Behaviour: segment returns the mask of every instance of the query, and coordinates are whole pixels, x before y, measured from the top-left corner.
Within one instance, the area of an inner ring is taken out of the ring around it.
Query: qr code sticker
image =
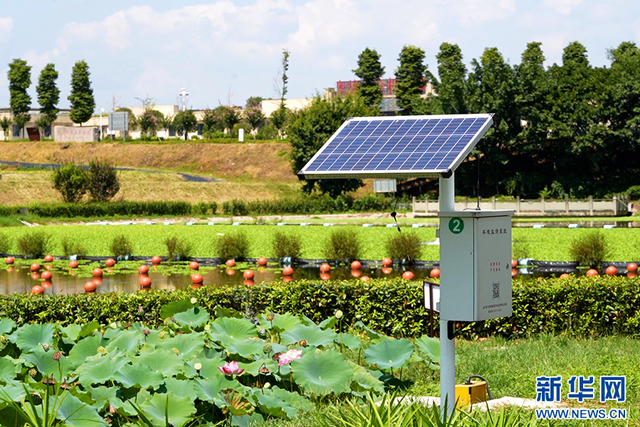
[[[500,283],[498,282],[494,282],[493,285],[493,299],[499,299],[500,297]]]

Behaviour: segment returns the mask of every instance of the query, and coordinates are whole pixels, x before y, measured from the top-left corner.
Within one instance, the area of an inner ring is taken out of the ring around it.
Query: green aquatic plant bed
[[[115,322],[105,326],[95,322],[63,326],[53,323],[18,325],[7,317],[0,320],[0,425],[15,426],[23,418],[49,418],[51,426],[60,424],[75,427],[139,424],[185,426],[209,425],[224,422],[234,426],[246,426],[251,422],[274,418],[289,419],[313,408],[315,404],[342,398],[362,396],[366,393],[380,394],[399,382],[403,367],[411,361],[421,361],[434,370],[440,357],[438,340],[424,336],[414,341],[392,339],[360,325],[358,336],[342,330],[340,311],[318,324],[303,316],[265,313],[250,319],[237,312],[218,307],[210,312],[197,305],[197,298],[174,301],[159,309],[165,324],[156,328],[140,323],[126,324]],[[358,356],[345,358],[346,351]]]

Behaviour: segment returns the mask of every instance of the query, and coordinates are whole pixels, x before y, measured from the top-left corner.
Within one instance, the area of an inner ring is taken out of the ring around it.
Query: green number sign
[[[449,224],[449,230],[454,234],[459,234],[463,231],[464,227],[464,222],[461,218],[457,217],[454,217],[450,219]]]

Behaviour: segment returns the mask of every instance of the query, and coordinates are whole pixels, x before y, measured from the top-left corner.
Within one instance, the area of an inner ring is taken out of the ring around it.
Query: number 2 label
[[[457,217],[454,217],[450,219],[449,224],[449,230],[454,234],[459,234],[463,231],[464,227],[464,222],[461,218]]]

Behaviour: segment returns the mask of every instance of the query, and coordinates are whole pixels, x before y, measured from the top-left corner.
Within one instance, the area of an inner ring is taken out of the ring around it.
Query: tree
[[[174,116],[170,114],[167,114],[160,118],[159,119],[158,126],[159,124],[159,129],[164,131],[167,132],[172,125]]]
[[[57,106],[59,99],[60,91],[56,85],[56,81],[59,75],[55,68],[54,64],[50,63],[43,68],[40,74],[36,90],[38,94],[38,102],[40,105],[40,109],[41,117],[47,122],[45,127],[51,125],[56,119],[59,111]]]
[[[1,119],[0,120],[0,127],[2,128],[5,139],[8,137],[9,133],[9,129],[11,125],[11,120],[7,117],[6,116]]]
[[[20,130],[21,136],[24,136],[24,125],[31,119],[29,114],[31,98],[28,94],[27,90],[31,84],[31,66],[27,65],[26,61],[19,59],[15,59],[9,65],[8,75],[10,95],[10,106],[14,116],[13,119]]]
[[[368,107],[362,99],[354,94],[346,97],[335,97],[328,99],[319,96],[313,99],[310,105],[305,108],[291,114],[291,118],[288,130],[292,148],[291,155],[293,173],[299,172],[304,166],[348,117],[368,116],[375,115],[375,109]],[[303,185],[303,191],[310,193],[316,190],[334,197],[356,190],[363,185],[362,180],[358,179],[323,179],[306,181]]]
[[[263,98],[261,97],[257,97],[251,96],[253,97],[248,98],[245,104],[245,109],[251,108],[255,108],[262,109],[262,104]]]
[[[285,127],[287,123],[288,115],[288,110],[285,104],[285,97],[288,91],[288,78],[287,71],[288,73],[290,51],[283,49],[282,56],[282,68],[278,75],[281,77],[281,84],[276,77],[274,84],[281,100],[279,108],[271,114],[270,121],[277,130],[279,138],[283,137]]]
[[[223,130],[223,126],[221,122],[221,118],[219,112],[216,110],[212,110],[207,108],[203,113],[203,135],[209,139],[213,133],[217,131]]]
[[[231,107],[223,107],[222,114],[223,125],[225,129],[229,129],[229,134],[233,134],[233,128],[236,124],[240,122],[240,117],[238,113],[235,108]]]
[[[114,167],[104,161],[96,160],[90,161],[89,169],[87,187],[92,199],[97,202],[106,202],[112,199],[118,192],[120,188],[119,179],[117,172]]]
[[[60,192],[65,202],[70,203],[75,203],[82,199],[87,190],[89,179],[87,172],[83,169],[72,164],[67,164],[55,169],[52,174],[52,180],[55,189]]]
[[[427,82],[426,74],[428,69],[424,63],[425,55],[423,50],[414,46],[404,46],[399,56],[399,67],[395,70],[396,81],[395,92],[397,105],[404,110],[402,114],[409,115],[414,114],[412,107],[412,101],[424,93],[424,89]]]
[[[142,114],[136,119],[139,126],[142,134],[147,135],[155,135],[160,126],[161,121],[163,120],[164,116],[160,111],[153,109],[153,106],[148,106],[150,107],[145,108]]]
[[[173,120],[173,127],[175,131],[179,134],[184,134],[184,140],[188,140],[188,133],[197,130],[197,119],[194,113],[190,109],[185,111],[181,111],[177,113]]]
[[[253,135],[255,140],[256,135],[255,134],[258,129],[264,125],[266,119],[261,109],[252,107],[245,109],[244,114],[246,123],[250,126]]]
[[[358,68],[353,71],[360,80],[356,92],[364,101],[369,106],[379,108],[383,96],[379,81],[384,74],[384,68],[381,64],[380,59],[380,53],[367,47],[358,57]]]
[[[71,83],[71,92],[68,98],[71,104],[70,118],[74,123],[81,124],[87,121],[92,117],[95,107],[95,102],[91,85],[89,68],[86,62],[83,60],[75,63],[72,70]]]
[[[437,99],[441,112],[445,114],[466,114],[468,110],[465,97],[465,83],[467,71],[466,67],[463,62],[463,58],[460,47],[455,44],[450,44],[445,42],[441,44],[439,53],[437,54],[439,82],[435,83],[435,89],[437,93]]]

